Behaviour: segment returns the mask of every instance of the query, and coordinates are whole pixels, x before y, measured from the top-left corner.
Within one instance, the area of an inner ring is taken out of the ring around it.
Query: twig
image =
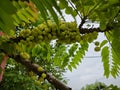
[[[69,0],[68,1],[74,9],[78,15],[81,19],[82,21],[82,15],[81,17],[80,13],[78,13],[78,10],[74,7],[73,3]]]

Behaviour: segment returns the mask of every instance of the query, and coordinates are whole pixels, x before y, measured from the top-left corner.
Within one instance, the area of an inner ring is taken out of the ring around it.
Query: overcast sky
[[[98,53],[94,52],[94,46],[95,45],[91,44],[89,49],[85,57],[84,59],[83,57],[82,63],[78,66],[79,67],[71,72],[69,71],[64,75],[68,78],[66,79],[69,79],[68,84],[68,86],[72,87],[72,90],[80,90],[81,88],[82,87],[86,85],[86,84],[90,84],[96,82],[96,81],[101,82],[102,82],[108,85],[113,84],[120,86],[120,77],[119,77],[116,79],[115,79],[112,77],[110,77],[107,79],[104,77],[103,64],[101,61],[100,53]],[[65,15],[65,19],[68,21],[72,21],[74,20],[70,17],[72,16],[66,15]],[[102,34],[100,34],[98,39],[96,39],[101,41],[106,38],[105,37],[103,34]],[[80,23],[80,19],[78,16],[77,19],[78,24]],[[94,26],[98,27],[99,25],[97,24]],[[91,56],[95,58],[90,58]]]

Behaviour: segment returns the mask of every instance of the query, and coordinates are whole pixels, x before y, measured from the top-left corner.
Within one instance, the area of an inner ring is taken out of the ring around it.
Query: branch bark
[[[95,31],[98,32],[103,32],[110,31],[114,28],[113,27],[107,26],[105,30],[101,30],[98,26],[98,28],[85,28],[81,27],[85,24],[87,17],[86,15],[85,17],[81,19],[81,23],[80,23],[78,28],[79,28],[80,35],[81,34],[91,33]]]
[[[104,30],[99,29],[101,28],[88,28],[90,29],[86,28],[79,28],[80,35],[81,34],[91,33],[95,31],[98,32],[103,32],[110,31],[114,28],[110,27],[108,27]]]
[[[57,90],[71,90],[73,89],[69,87],[64,84],[58,80],[53,76],[47,72],[46,71],[42,71],[40,72],[37,70],[39,66],[39,65],[33,63],[32,64],[30,60],[26,60],[22,59],[19,55],[14,56],[16,57],[11,57],[14,58],[16,62],[21,63],[21,64],[27,66],[25,67],[32,71],[38,75],[42,76],[41,75],[42,73],[46,73],[47,77],[46,78],[50,83],[54,85]]]

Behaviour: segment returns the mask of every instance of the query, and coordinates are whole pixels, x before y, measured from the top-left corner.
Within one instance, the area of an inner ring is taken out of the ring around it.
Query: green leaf
[[[14,7],[17,7],[15,8],[19,10],[20,8],[21,10],[21,8],[17,1],[13,0],[12,3]]]
[[[71,65],[68,65],[68,69],[72,72],[72,68]]]
[[[13,6],[10,0],[1,0],[0,4],[0,8],[8,14],[12,14],[11,15],[15,13],[16,12],[16,8]]]
[[[48,0],[43,0],[45,1],[41,1],[45,4],[46,7],[49,11],[53,17],[53,18],[57,25],[58,25],[58,17],[55,11],[52,6],[54,6],[50,4]]]
[[[32,50],[32,56],[34,57],[38,55],[41,51],[41,49],[40,45],[36,45]]]
[[[72,7],[67,7],[65,10],[66,15],[67,14],[71,14],[72,11],[73,13],[73,11]]]
[[[24,9],[27,11],[30,15],[33,15],[31,16],[35,19],[38,19],[38,13],[37,13],[30,9],[32,8],[28,7]],[[28,18],[28,17],[27,16],[27,18]]]
[[[71,67],[72,67],[76,69],[77,68],[75,63],[74,62],[70,62]]]
[[[76,44],[73,44],[69,50],[69,52],[70,56],[74,56],[74,54],[76,50],[78,47],[79,46],[75,43]]]
[[[0,25],[1,31],[2,31],[7,34],[10,34],[10,30],[14,29],[13,20],[11,15],[9,13],[8,15],[5,11],[4,12],[2,8],[0,8],[0,14],[1,12],[0,19]]]
[[[68,2],[65,0],[60,0],[59,5],[59,7],[62,9],[66,9],[64,8],[68,7]]]
[[[113,48],[112,49],[112,64],[111,73],[114,78],[116,78],[116,76],[118,76],[120,72],[119,73],[120,67],[120,61],[119,60],[120,56],[119,58],[119,53],[115,52]]]
[[[119,0],[109,0],[108,4],[109,3],[111,5],[118,3],[119,3]]]
[[[44,4],[41,0],[32,0],[32,2],[36,5],[40,12],[42,17],[43,17],[46,22],[47,20],[47,16],[48,14],[45,6],[45,2]]]
[[[31,13],[29,10],[25,9],[21,9],[22,14],[27,18],[29,18],[27,19],[33,22],[35,22],[35,20],[37,16],[38,15],[32,15],[34,12]],[[26,7],[29,9],[31,8]],[[35,18],[34,19],[34,17],[35,17]]]
[[[106,25],[105,21],[101,21],[100,24],[100,29],[104,31],[106,29]]]
[[[62,68],[66,67],[67,65],[68,67],[69,60],[69,56],[67,55],[64,59],[64,61],[62,63]]]
[[[65,45],[61,45],[61,46],[57,47],[56,51],[55,51],[55,55],[53,59],[55,65],[61,66],[60,67],[63,67],[65,65],[63,62],[66,62],[65,58],[66,59],[68,57],[68,53],[66,52],[66,46]],[[65,60],[65,61],[64,61]],[[64,64],[64,65],[63,64]]]
[[[109,42],[107,40],[103,40],[100,45],[100,47],[102,47]]]
[[[64,18],[61,11],[59,6],[58,6],[56,1],[54,0],[48,0],[49,3],[54,6],[54,7],[59,13],[62,17],[64,20]]]
[[[19,11],[18,10],[17,15],[21,20],[22,20],[28,23],[29,23],[29,20]]]
[[[18,25],[22,22],[17,15],[12,15],[13,19],[14,19],[14,23],[17,23],[15,24],[13,25],[20,26]]]
[[[80,64],[79,63],[79,61],[80,63],[85,54],[85,51],[89,50],[88,49],[88,43],[83,43],[85,44],[81,44],[81,48],[80,46],[77,52],[76,50],[76,53],[72,59],[72,61],[70,62],[72,62],[76,65]]]
[[[102,60],[104,68],[104,74],[108,79],[110,72],[109,59],[109,50],[108,46],[105,46],[102,50],[101,54],[102,58]]]

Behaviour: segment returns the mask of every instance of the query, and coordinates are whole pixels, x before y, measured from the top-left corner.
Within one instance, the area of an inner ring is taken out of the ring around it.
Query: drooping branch
[[[58,80],[53,76],[47,72],[45,71],[41,71],[41,72],[37,70],[39,66],[39,65],[33,63],[29,60],[25,60],[23,59],[18,55],[15,56],[11,58],[14,58],[16,62],[17,61],[18,63],[22,63],[21,64],[26,66],[26,68],[27,68],[35,73],[40,76],[41,76],[41,75],[43,72],[46,73],[47,77],[46,78],[50,83],[54,85],[57,90],[72,90],[72,89],[64,84]]]

